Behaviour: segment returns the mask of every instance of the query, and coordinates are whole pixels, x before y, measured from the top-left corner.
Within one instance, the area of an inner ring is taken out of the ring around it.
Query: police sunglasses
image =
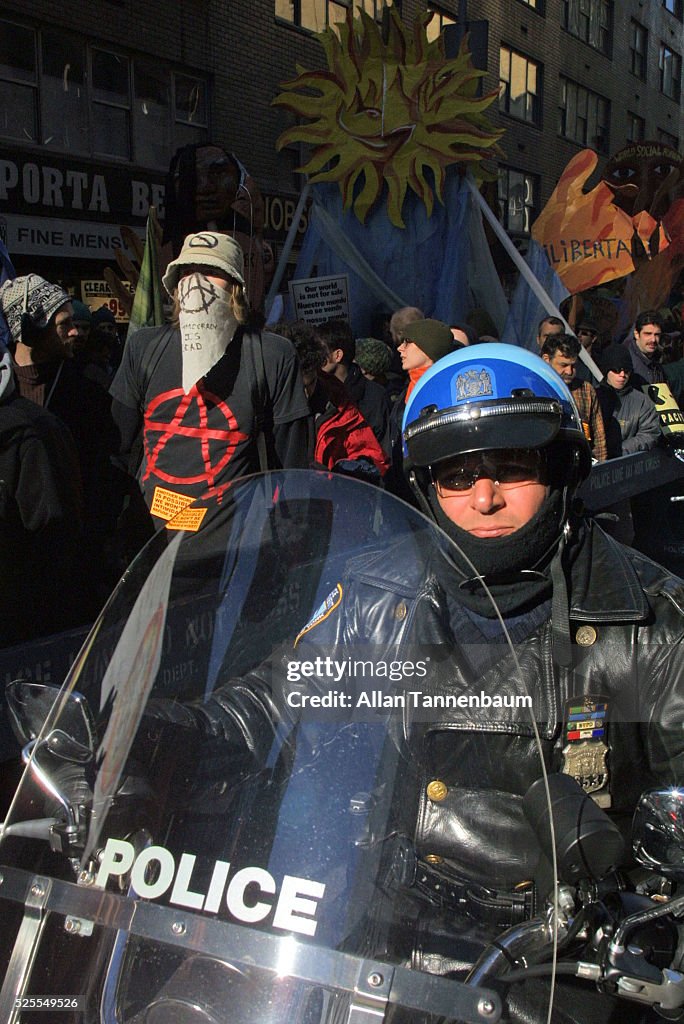
[[[439,496],[446,497],[455,494],[462,494],[470,492],[479,478],[490,478],[495,485],[505,490],[528,484],[546,482],[546,454],[540,449],[496,449],[483,452],[465,453],[433,472],[433,482]]]

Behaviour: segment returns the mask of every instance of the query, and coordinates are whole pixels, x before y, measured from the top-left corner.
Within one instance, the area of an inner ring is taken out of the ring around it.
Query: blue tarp
[[[514,292],[502,339],[507,342],[520,345],[533,352],[538,353],[536,337],[539,321],[548,314],[544,307],[521,274]],[[526,262],[541,285],[557,307],[570,294],[550,264],[542,247],[531,238],[526,258]]]
[[[455,173],[447,174],[444,192],[445,205],[436,202],[429,218],[424,203],[412,192],[408,191],[402,212],[406,225],[403,229],[395,227],[387,217],[386,204],[381,201],[362,225],[351,211],[344,211],[338,185],[320,184],[312,186],[313,202],[309,226],[298,260],[295,278],[348,274],[352,327],[357,336],[370,333],[377,324],[377,317],[404,305],[418,306],[427,314],[449,323],[464,320],[471,306],[468,284],[469,240],[468,217],[471,200],[466,183]]]

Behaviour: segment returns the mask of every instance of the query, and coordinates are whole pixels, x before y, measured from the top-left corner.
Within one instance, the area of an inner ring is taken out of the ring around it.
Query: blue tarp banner
[[[502,337],[503,341],[519,345],[533,352],[538,353],[536,338],[539,321],[548,313],[521,274],[511,301],[509,313]],[[526,258],[527,264],[548,295],[557,307],[570,294],[552,268],[542,247],[531,238]]]
[[[350,305],[353,331],[359,336],[378,329],[378,318],[404,305],[418,306],[428,315],[449,323],[464,320],[471,306],[468,284],[469,240],[468,217],[471,199],[464,181],[455,173],[447,175],[444,192],[445,205],[436,202],[429,218],[424,203],[409,190],[402,212],[407,227],[399,229],[388,220],[384,202],[370,213],[364,226],[352,212],[343,210],[341,194],[337,185],[319,184],[312,186],[313,203],[309,226],[298,260],[294,279],[345,274],[349,276]]]

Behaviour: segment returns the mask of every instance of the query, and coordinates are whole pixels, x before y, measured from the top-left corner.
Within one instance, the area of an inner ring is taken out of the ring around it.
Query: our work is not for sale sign
[[[294,308],[295,318],[317,324],[332,318],[349,319],[349,292],[347,275],[339,275],[296,280],[289,282],[290,297]]]

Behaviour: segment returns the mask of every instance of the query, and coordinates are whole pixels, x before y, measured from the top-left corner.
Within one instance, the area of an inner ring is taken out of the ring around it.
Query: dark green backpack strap
[[[264,472],[274,467],[274,463],[270,456],[269,439],[272,441],[273,426],[270,415],[270,405],[263,350],[263,340],[260,332],[245,332],[242,341],[242,350],[248,360],[249,368],[251,372],[257,447],[260,471]]]

